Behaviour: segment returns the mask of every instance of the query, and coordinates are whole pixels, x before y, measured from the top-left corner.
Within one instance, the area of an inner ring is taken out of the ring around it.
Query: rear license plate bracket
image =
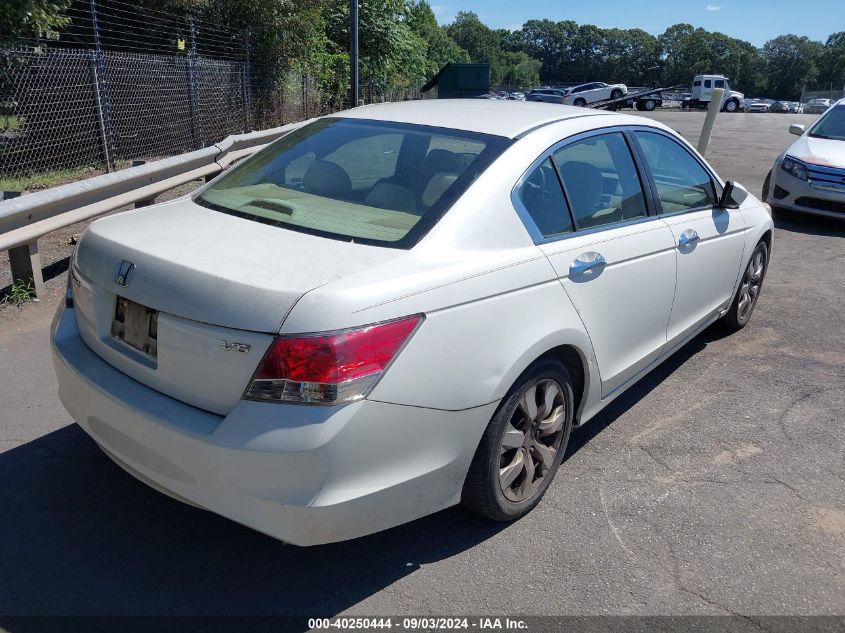
[[[115,305],[111,327],[111,336],[115,339],[122,342],[139,351],[153,358],[157,358],[157,341],[158,311],[120,296],[116,296]]]

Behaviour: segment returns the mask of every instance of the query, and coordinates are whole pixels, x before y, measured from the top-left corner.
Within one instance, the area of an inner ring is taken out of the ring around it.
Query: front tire
[[[612,90],[610,97],[612,99],[618,99],[622,97],[623,95],[622,90],[617,88],[617,89]]]
[[[548,488],[564,456],[572,425],[574,400],[571,380],[565,365],[556,359],[547,359],[538,362],[525,371],[508,393],[491,419],[474,456],[463,487],[461,502],[463,506],[483,516],[498,521],[510,521],[525,515],[538,504]]]
[[[765,242],[761,241],[756,246],[743,273],[742,279],[727,313],[722,317],[721,322],[726,328],[732,331],[737,331],[745,327],[750,319],[757,302],[768,266],[768,249]]]
[[[731,99],[725,103],[724,109],[726,112],[733,113],[737,111],[739,106],[738,102],[734,99]]]

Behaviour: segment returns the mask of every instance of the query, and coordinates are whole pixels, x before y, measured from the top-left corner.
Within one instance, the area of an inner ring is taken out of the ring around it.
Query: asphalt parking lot
[[[15,630],[10,616],[32,614],[116,615],[555,614],[667,615],[672,614],[816,615],[845,613],[845,322],[842,312],[845,289],[845,222],[777,215],[772,264],[750,326],[730,337],[715,329],[707,330],[572,436],[568,456],[541,506],[514,525],[491,524],[457,508],[354,542],[304,549],[286,545],[202,510],[180,504],[140,484],[111,463],[71,420],[58,402],[46,334],[58,297],[0,312],[0,627]],[[775,156],[792,141],[787,124],[815,119],[804,115],[724,114],[719,117],[707,157],[723,177],[739,180],[757,195]],[[696,141],[703,113],[657,112],[656,117]]]

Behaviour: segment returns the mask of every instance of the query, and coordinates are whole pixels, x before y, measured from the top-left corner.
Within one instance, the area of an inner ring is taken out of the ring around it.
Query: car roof
[[[610,112],[549,103],[477,99],[428,99],[411,101],[374,104],[334,113],[329,117],[337,117],[386,121],[439,127],[514,138],[532,129],[551,123],[571,118],[589,116],[615,116]]]

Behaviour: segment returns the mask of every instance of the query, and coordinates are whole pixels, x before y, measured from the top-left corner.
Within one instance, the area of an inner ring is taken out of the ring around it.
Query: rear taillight
[[[397,320],[339,332],[298,337],[280,337],[275,339],[263,358],[244,395],[245,399],[280,402],[318,404],[338,404],[361,399],[367,395],[422,320],[423,315],[415,315]]]

